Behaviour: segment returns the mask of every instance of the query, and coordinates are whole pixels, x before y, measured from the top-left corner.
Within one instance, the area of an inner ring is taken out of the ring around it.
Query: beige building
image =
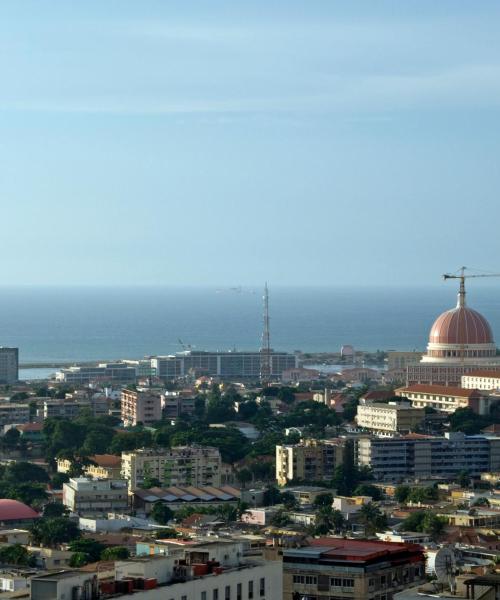
[[[500,372],[496,372],[487,370],[476,370],[462,376],[461,381],[462,388],[479,390],[494,391],[500,390]]]
[[[89,458],[94,464],[87,466],[84,470],[84,474],[95,479],[119,479],[121,476],[121,457],[111,454],[92,455]],[[72,463],[69,459],[57,459],[57,471],[60,473],[67,473],[71,470]]]
[[[402,433],[414,431],[422,424],[425,416],[424,408],[417,408],[408,403],[402,403],[390,402],[388,403],[368,403],[358,405],[357,409],[356,422],[359,427],[376,431],[389,433],[402,432]]]
[[[135,426],[140,423],[147,425],[155,422],[161,420],[162,415],[161,404],[161,396],[138,390],[133,390],[123,389],[121,393],[121,417],[125,426]]]
[[[315,598],[319,600],[367,599],[392,600],[394,593],[425,581],[425,556],[421,547],[413,544],[395,543],[367,540],[357,540],[328,537],[313,540],[310,546],[299,548],[283,548],[283,600],[294,600],[294,598]]]
[[[476,390],[438,385],[415,384],[406,387],[395,389],[395,395],[407,398],[411,401],[413,407],[422,408],[429,407],[444,412],[452,413],[459,408],[470,408],[479,414],[488,414],[490,403],[487,396]]]
[[[145,479],[156,479],[160,481],[162,487],[177,486],[193,486],[197,487],[208,486],[221,487],[221,470],[222,462],[220,452],[217,448],[197,446],[178,446],[168,449],[139,449],[132,452],[122,452],[122,477],[128,480],[130,491],[143,486]]]
[[[422,357],[423,352],[409,351],[387,351],[387,364],[388,370],[401,369],[406,369],[407,366],[419,363]]]
[[[282,486],[294,481],[313,482],[332,479],[335,468],[343,463],[345,441],[340,439],[328,440],[314,440],[310,439],[297,444],[276,446],[276,478],[278,485]]]

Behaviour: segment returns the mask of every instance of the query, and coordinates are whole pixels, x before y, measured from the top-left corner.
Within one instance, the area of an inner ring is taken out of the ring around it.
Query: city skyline
[[[464,263],[495,272],[499,244],[496,228],[500,182],[496,161],[499,152],[500,46],[496,29],[500,8],[495,2],[392,3],[270,2],[259,8],[252,3],[123,2],[73,4],[4,1],[0,7],[2,94],[0,102],[1,166],[0,194],[4,200],[4,245],[10,248],[2,263],[3,283],[20,284],[255,285],[266,280],[276,285],[427,284]],[[464,243],[480,235],[480,243]]]

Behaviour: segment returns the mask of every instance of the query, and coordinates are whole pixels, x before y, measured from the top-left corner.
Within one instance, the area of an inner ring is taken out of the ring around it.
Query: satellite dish
[[[426,571],[432,575],[436,576],[438,582],[449,586],[452,592],[455,586],[456,562],[456,557],[452,548],[444,547],[437,550],[428,551],[427,556],[427,566]]]

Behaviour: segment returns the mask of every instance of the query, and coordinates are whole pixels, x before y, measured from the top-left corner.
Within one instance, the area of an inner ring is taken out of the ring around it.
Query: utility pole
[[[263,328],[261,349],[260,372],[260,380],[263,385],[267,384],[271,381],[272,372],[271,355],[269,317],[269,296],[267,282],[265,284],[263,300]]]

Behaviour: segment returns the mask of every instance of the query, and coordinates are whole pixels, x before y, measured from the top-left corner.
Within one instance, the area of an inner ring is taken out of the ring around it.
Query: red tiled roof
[[[43,424],[41,423],[25,423],[27,424],[18,425],[17,428],[19,431],[28,432],[41,432],[43,429]]]
[[[116,455],[108,454],[99,454],[88,457],[100,467],[116,468],[121,466],[121,457]]]
[[[491,370],[474,370],[463,375],[466,376],[470,376],[488,378],[488,377],[498,379],[500,378],[500,372],[499,370],[495,371]]]
[[[466,389],[466,388],[437,385],[415,384],[405,387],[399,388],[394,392],[399,395],[406,393],[422,393],[453,396],[464,397],[468,398],[478,393],[478,391],[474,389]]]
[[[403,551],[412,552],[421,552],[422,550],[419,545],[414,544],[364,540],[355,540],[339,538],[321,538],[311,540],[310,546],[325,546],[325,551],[324,555],[333,558],[354,561],[364,561],[372,559],[385,554],[395,554]]]
[[[30,507],[20,501],[11,499],[0,499],[0,521],[13,521],[39,518],[40,515]]]

